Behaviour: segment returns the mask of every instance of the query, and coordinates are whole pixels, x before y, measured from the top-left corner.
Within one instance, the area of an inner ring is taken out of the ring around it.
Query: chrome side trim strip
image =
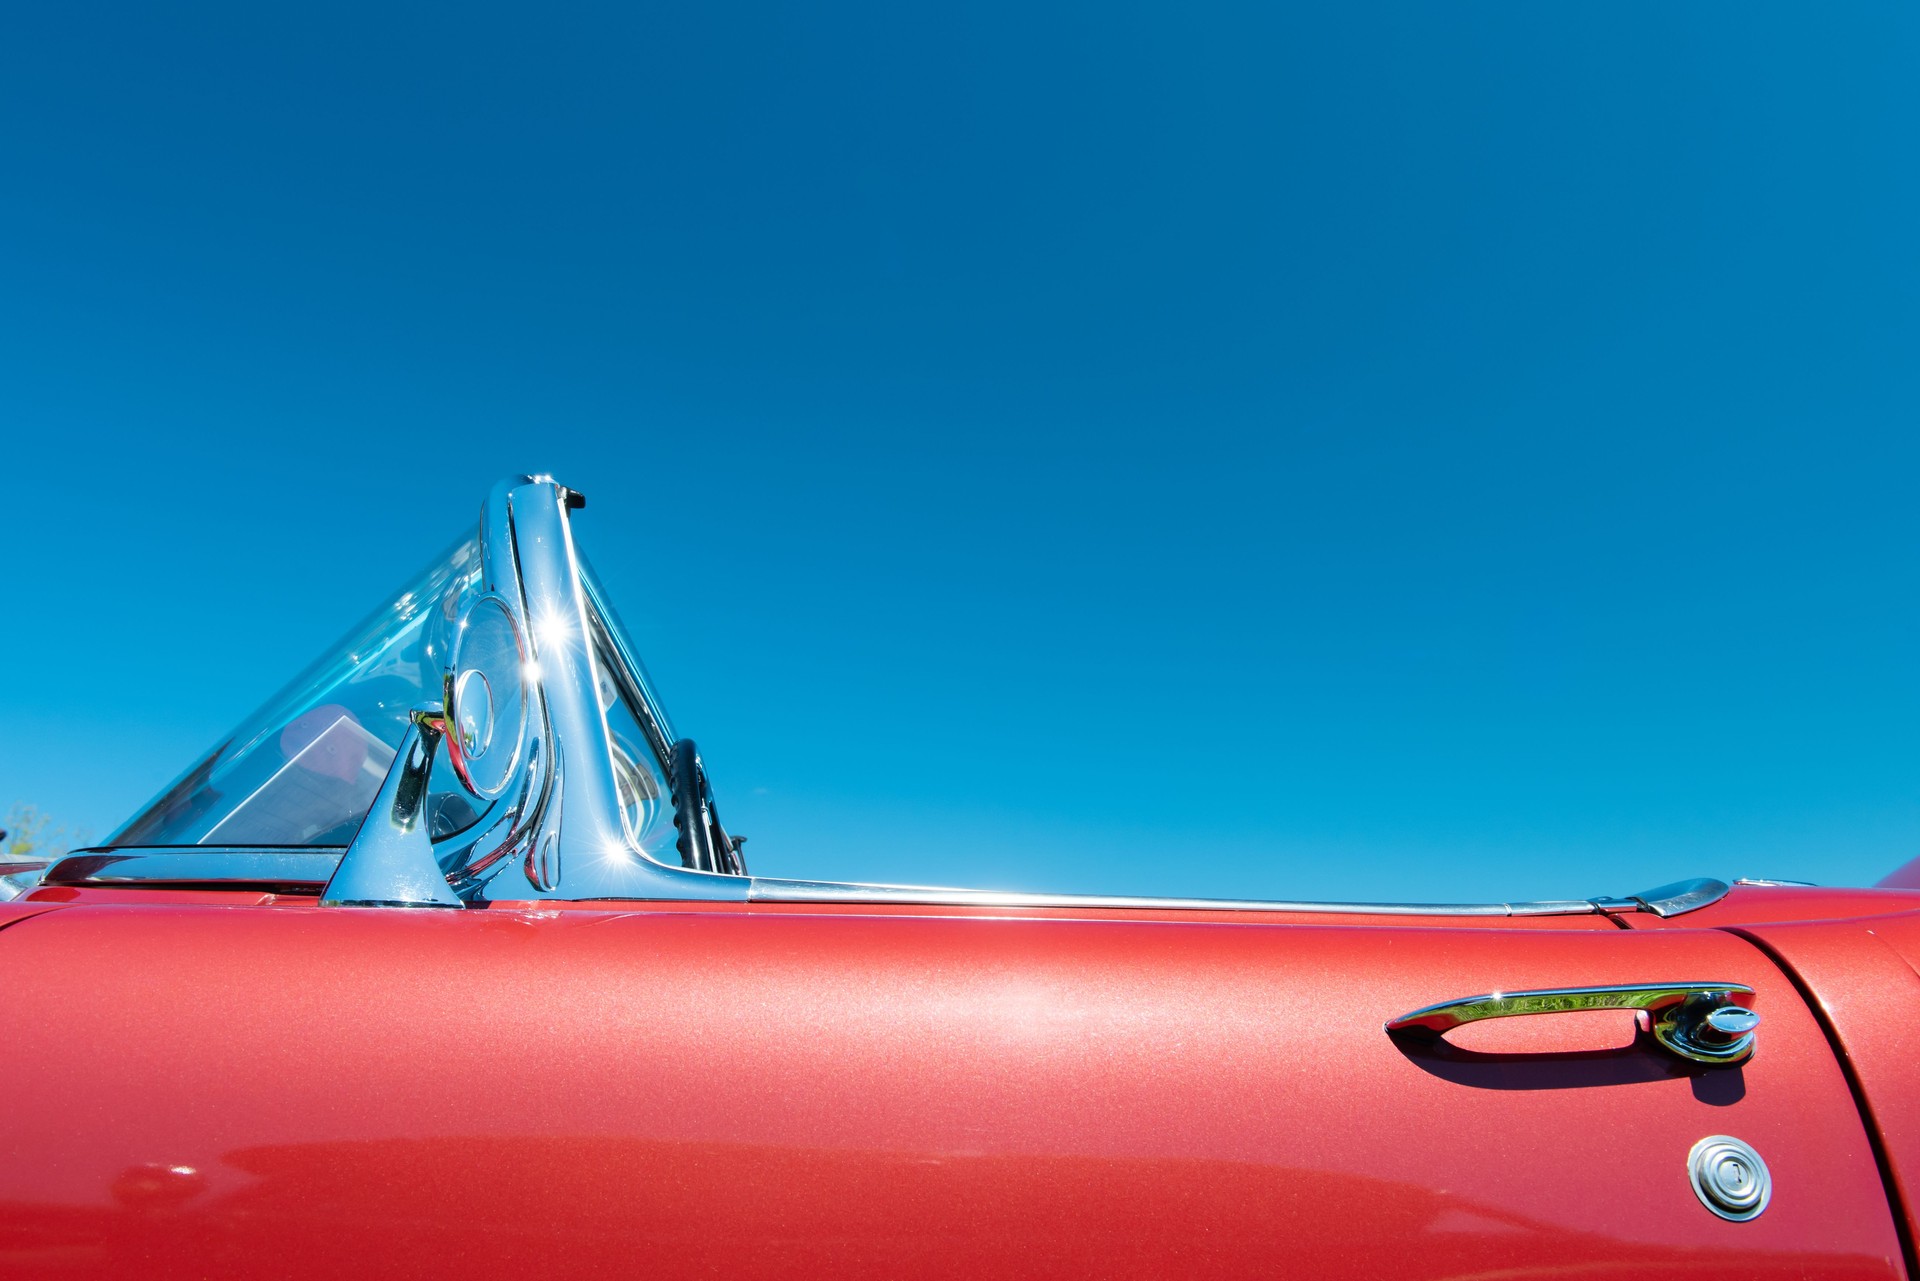
[[[1599,909],[1588,900],[1539,900],[1510,902],[1505,905],[1509,916],[1539,916],[1585,914],[1597,914]]]
[[[42,879],[42,885],[262,887],[285,893],[318,895],[333,876],[345,852],[343,847],[278,848],[188,847],[76,850],[53,864]]]
[[[1623,899],[1523,901],[1468,904],[1316,902],[1008,892],[961,888],[736,877],[663,868],[714,892],[709,901],[739,901],[744,881],[747,902],[1214,911],[1354,915],[1506,917],[1577,915],[1611,911],[1649,911],[1666,917],[1703,907],[1722,898],[1729,888],[1716,881],[1680,883],[1694,888],[1685,896],[1669,892],[1674,886]],[[53,864],[42,879],[44,885],[259,886],[290,894],[320,894],[345,854],[341,848],[170,847],[166,848],[79,850]],[[631,901],[691,897],[685,893],[648,892],[651,886],[638,885],[620,897]]]
[[[747,902],[930,905],[990,907],[1040,907],[1371,915],[1496,917],[1590,914],[1599,911],[1593,904],[1580,900],[1507,903],[1441,904],[1344,903],[1002,892],[970,889],[793,880],[754,877],[749,884]]]

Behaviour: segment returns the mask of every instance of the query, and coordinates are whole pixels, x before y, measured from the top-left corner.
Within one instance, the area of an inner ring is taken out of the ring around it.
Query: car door
[[[0,931],[9,988],[4,1073],[11,1101],[0,1149],[0,1270],[10,1275],[820,1276],[1883,1277],[1904,1275],[1899,1232],[1846,1078],[1792,983],[1753,945],[1725,930],[1625,931],[1596,916],[1545,922],[1337,915],[1270,918],[1171,911],[963,909],[877,905],[535,904],[446,912],[166,896],[73,902]],[[1725,1068],[1676,1058],[1620,1009],[1492,1020],[1436,1040],[1388,1035],[1388,1021],[1423,1006],[1494,991],[1683,983],[1744,984],[1764,1022],[1751,1060]],[[1771,1202],[1749,1222],[1718,1217],[1692,1188],[1688,1153],[1714,1135],[1748,1143],[1771,1174]]]

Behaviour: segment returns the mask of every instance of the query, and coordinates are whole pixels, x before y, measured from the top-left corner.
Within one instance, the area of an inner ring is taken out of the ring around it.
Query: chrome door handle
[[[1752,996],[1752,989],[1736,983],[1685,983],[1578,987],[1490,993],[1423,1007],[1386,1023],[1388,1033],[1437,1035],[1485,1019],[1602,1009],[1645,1010],[1654,1015],[1653,1032],[1660,1045],[1686,1060],[1719,1065],[1736,1065],[1752,1055],[1759,1014],[1733,998]]]

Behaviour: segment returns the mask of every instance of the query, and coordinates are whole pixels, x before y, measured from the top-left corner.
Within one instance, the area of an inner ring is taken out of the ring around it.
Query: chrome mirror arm
[[[433,852],[428,808],[429,782],[435,753],[444,729],[442,708],[435,704],[413,708],[403,739],[372,806],[322,894],[322,906],[377,906],[462,907],[461,899],[451,888]]]

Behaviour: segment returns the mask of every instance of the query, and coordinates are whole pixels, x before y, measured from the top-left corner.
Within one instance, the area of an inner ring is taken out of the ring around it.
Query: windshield
[[[115,847],[227,846],[334,847],[348,844],[370,808],[403,739],[411,707],[441,701],[451,642],[466,605],[481,592],[481,555],[475,538],[456,543],[245,721],[106,843]],[[623,824],[633,847],[661,862],[679,864],[667,773],[673,730],[624,631],[591,570],[580,562],[587,588],[592,657]],[[428,800],[432,836],[439,841],[475,827],[491,810],[461,785],[444,753],[433,766]]]
[[[352,630],[107,841],[112,846],[239,845],[308,847],[346,845],[369,809],[405,733],[409,709],[422,702],[438,702],[454,621],[465,601],[479,589],[480,557],[476,539],[465,538],[434,559],[424,572]],[[432,834],[437,838],[459,833],[483,817],[442,756],[434,766],[429,799]]]

